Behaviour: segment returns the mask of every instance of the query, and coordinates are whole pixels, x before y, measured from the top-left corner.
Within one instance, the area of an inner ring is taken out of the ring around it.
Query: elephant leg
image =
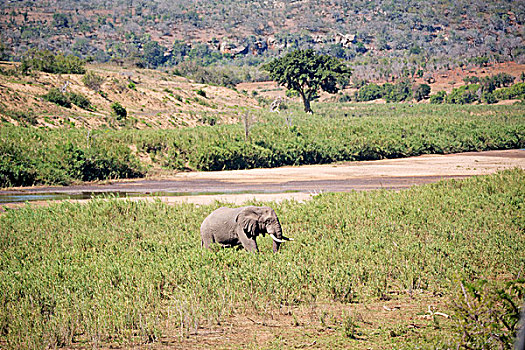
[[[205,235],[201,235],[201,247],[208,249],[210,248],[210,246],[214,241],[212,236],[204,234]]]
[[[252,252],[258,252],[258,247],[255,239],[249,238],[246,235],[244,231],[240,226],[237,230],[237,234],[240,241],[242,245],[247,251]]]

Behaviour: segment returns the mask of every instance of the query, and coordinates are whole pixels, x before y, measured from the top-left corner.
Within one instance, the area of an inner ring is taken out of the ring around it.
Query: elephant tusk
[[[269,234],[272,239],[276,242],[278,243],[282,243],[286,241],[282,240],[281,240],[277,238],[274,234]]]

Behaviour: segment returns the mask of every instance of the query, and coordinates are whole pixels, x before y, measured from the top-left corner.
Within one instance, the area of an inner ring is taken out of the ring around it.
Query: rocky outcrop
[[[335,35],[335,40],[334,40],[336,44],[340,44],[345,48],[350,48],[352,44],[356,43],[355,39],[355,35],[351,34],[347,34],[337,33]]]

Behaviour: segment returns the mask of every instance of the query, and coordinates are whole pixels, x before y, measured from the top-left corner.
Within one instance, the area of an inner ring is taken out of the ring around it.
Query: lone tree
[[[349,80],[351,73],[351,69],[338,59],[331,56],[316,54],[314,50],[310,49],[306,50],[297,50],[287,54],[280,58],[275,59],[263,66],[263,68],[270,73],[271,78],[292,92],[297,93],[301,96],[304,106],[305,112],[312,113],[310,102],[318,97],[318,93],[320,89],[329,93],[335,93],[339,91],[339,85]]]

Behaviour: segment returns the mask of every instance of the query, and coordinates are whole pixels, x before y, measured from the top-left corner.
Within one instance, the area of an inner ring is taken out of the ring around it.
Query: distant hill
[[[153,68],[161,66],[172,67],[187,61],[196,62],[200,65],[257,65],[271,57],[296,48],[312,48],[350,61],[354,67],[355,78],[388,80],[405,76],[415,76],[444,69],[513,61],[519,63],[525,63],[523,28],[525,20],[525,2],[500,0],[430,0],[426,1],[406,0],[308,0],[292,1],[266,0],[262,1],[228,0],[124,0],[120,1],[96,0],[12,0],[0,2],[0,59],[17,60],[30,48],[48,49],[77,55],[83,58],[99,62],[109,61],[134,63],[142,67]],[[248,81],[255,79],[251,74],[243,78]]]
[[[84,74],[53,74],[34,71],[27,75],[18,74],[14,75],[0,74],[0,123],[40,126],[55,128],[82,127],[86,128],[111,127],[115,128],[128,127],[141,129],[148,128],[168,129],[189,126],[224,124],[237,122],[246,108],[252,109],[259,108],[256,100],[242,93],[225,87],[194,83],[185,78],[154,70],[134,68],[124,68],[106,64],[91,64],[86,67],[89,73],[102,77],[103,81],[97,90],[90,89],[83,81]],[[89,106],[82,105],[74,102],[67,106],[59,100],[46,97],[54,90],[58,96],[83,96]],[[126,118],[119,118],[112,106],[115,102],[121,105],[127,112]],[[13,64],[0,62],[0,71],[12,71]]]

